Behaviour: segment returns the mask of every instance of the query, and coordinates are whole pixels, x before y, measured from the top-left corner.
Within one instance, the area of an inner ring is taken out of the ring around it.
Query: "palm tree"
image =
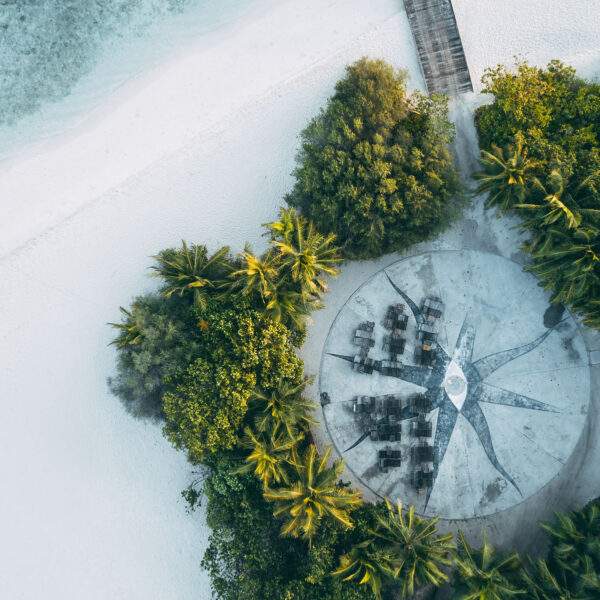
[[[349,553],[347,553],[340,557],[340,566],[330,574],[336,577],[341,577],[343,581],[358,580],[360,584],[365,584],[369,585],[376,599],[381,600],[381,590],[385,580],[389,577],[390,569],[389,564],[392,558],[376,548],[373,543],[374,539],[370,538],[354,546]]]
[[[295,447],[292,451],[292,474],[297,478],[292,485],[274,490],[270,489],[263,495],[267,500],[275,502],[274,516],[284,519],[281,529],[281,535],[305,539],[311,544],[312,537],[314,536],[323,517],[329,516],[346,527],[353,527],[348,511],[361,503],[360,497],[356,492],[344,489],[337,482],[344,469],[344,459],[335,462],[329,469],[326,463],[333,447],[329,446],[323,457],[319,458],[315,446],[310,444],[301,459],[298,455]]]
[[[150,267],[156,272],[151,275],[158,277],[162,277],[167,285],[160,293],[168,297],[175,293],[181,296],[192,292],[194,301],[202,308],[206,308],[207,290],[216,288],[222,281],[229,269],[229,263],[228,259],[229,247],[225,246],[209,257],[206,247],[202,245],[191,245],[189,249],[186,242],[182,240],[182,246],[179,250],[171,249],[164,250],[152,258],[158,261],[158,265]]]
[[[125,323],[107,323],[110,325],[120,330],[118,337],[113,340],[110,344],[116,344],[118,349],[120,349],[128,345],[134,345],[140,342],[144,334],[142,327],[137,321],[135,315],[123,307],[119,307],[120,311],[125,315]]]
[[[295,291],[289,287],[289,282],[283,280],[269,290],[266,295],[266,300],[265,315],[276,323],[281,323],[294,330],[301,331],[304,329],[307,317],[310,315],[311,310],[318,307],[316,302],[306,298],[300,293]]]
[[[284,429],[290,438],[294,438],[297,434],[298,428],[306,428],[311,424],[317,424],[309,415],[316,407],[313,402],[302,397],[302,393],[307,385],[312,382],[314,378],[306,378],[300,383],[295,385],[281,377],[275,389],[269,393],[265,392],[260,388],[255,388],[250,399],[250,408],[247,414],[254,419],[254,425],[257,431],[264,432],[280,428]]]
[[[584,193],[588,192],[595,176],[591,175],[573,189],[558,168],[554,168],[548,177],[547,186],[543,185],[537,177],[533,177],[530,196],[537,198],[538,202],[532,201],[525,204],[516,204],[514,208],[519,208],[534,212],[533,216],[522,224],[521,228],[530,228],[543,230],[550,226],[562,226],[566,229],[577,229],[580,225],[583,217],[596,217],[600,214],[600,210],[581,208],[580,201],[585,201]]]
[[[378,522],[374,533],[376,546],[392,557],[389,563],[390,575],[402,584],[402,596],[412,595],[416,587],[431,584],[437,586],[448,581],[448,577],[439,567],[452,564],[447,555],[453,549],[452,534],[435,536],[438,517],[431,519],[415,517],[413,505],[409,508],[407,520],[403,515],[401,503],[395,509],[386,498],[388,510],[387,516],[378,516]]]
[[[253,472],[258,479],[262,481],[265,491],[273,481],[278,484],[283,482],[287,483],[286,466],[289,460],[291,451],[299,441],[304,438],[304,433],[301,432],[294,437],[290,437],[287,432],[279,428],[271,428],[261,432],[255,432],[247,426],[241,445],[252,450],[245,460],[245,464],[237,470],[237,473],[246,473]]]
[[[521,571],[521,577],[527,594],[527,598],[533,600],[596,600],[599,596],[600,586],[589,577],[582,578],[571,586],[568,582],[564,571],[553,572],[545,560],[541,560],[537,563],[530,563],[529,569]]]
[[[307,223],[306,219],[298,216],[293,208],[287,210],[282,207],[280,222],[264,224],[271,229],[272,242],[279,254],[279,261],[283,270],[283,276],[287,276],[294,282],[299,284],[299,292],[306,297],[313,296],[319,298],[327,289],[326,281],[321,276],[326,275],[336,277],[339,271],[336,267],[340,260],[337,248],[333,246],[335,235],[324,236],[315,231],[312,223]]]
[[[600,300],[596,299],[600,297],[600,289],[598,285],[593,285],[590,289],[587,295],[573,302],[573,309],[582,315],[582,321],[585,326],[589,328],[600,329]]]
[[[547,229],[543,242],[527,243],[523,245],[524,249],[531,252],[535,263],[527,269],[541,279],[545,289],[552,291],[552,302],[567,304],[580,301],[589,296],[589,290],[600,283],[599,269],[600,265],[600,229],[590,226],[580,227],[572,231],[564,231],[554,228]]]
[[[474,549],[469,546],[460,530],[458,532],[461,546],[453,552],[454,560],[457,569],[455,575],[454,600],[506,600],[525,593],[519,587],[516,580],[521,564],[518,554],[514,553],[506,557],[498,556],[493,549],[487,542],[485,531],[483,533],[483,546],[478,549]]]
[[[600,572],[600,508],[597,503],[590,503],[583,510],[566,514],[555,513],[556,521],[552,523],[540,522],[540,526],[550,539],[551,547],[549,558],[550,566],[556,571],[564,571],[568,578],[577,579]]]
[[[275,253],[270,249],[262,259],[252,254],[247,244],[245,250],[241,253],[242,263],[241,268],[230,275],[233,280],[229,287],[234,293],[238,293],[242,296],[248,296],[257,295],[265,305],[269,294],[275,289],[279,274]]]
[[[479,183],[476,194],[488,193],[488,198],[485,206],[499,205],[502,210],[512,209],[516,204],[523,204],[526,197],[527,188],[535,171],[539,166],[538,162],[528,159],[527,154],[527,149],[523,147],[523,140],[521,135],[517,133],[515,145],[509,145],[505,151],[492,144],[491,152],[481,151],[482,156],[478,160],[484,169],[472,175]]]

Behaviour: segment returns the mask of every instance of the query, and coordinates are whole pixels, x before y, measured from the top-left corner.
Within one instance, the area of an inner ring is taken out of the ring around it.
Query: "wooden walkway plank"
[[[455,96],[461,93],[473,91],[472,84],[465,56],[452,5],[450,0],[403,0],[416,46],[428,93],[445,93],[450,96]]]

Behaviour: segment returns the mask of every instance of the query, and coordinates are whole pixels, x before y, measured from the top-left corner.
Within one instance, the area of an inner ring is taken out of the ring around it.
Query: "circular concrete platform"
[[[345,303],[331,327],[324,347],[319,380],[325,426],[336,448],[363,486],[379,496],[415,505],[418,513],[450,519],[465,519],[488,515],[507,509],[534,494],[559,473],[578,443],[586,420],[590,391],[588,356],[584,341],[571,315],[550,309],[547,295],[537,284],[537,280],[512,261],[489,253],[463,250],[432,252],[401,260],[372,276]],[[408,318],[406,329],[395,332],[406,340],[403,354],[396,355],[401,364],[390,364],[388,306],[398,306]],[[423,418],[431,424],[431,436],[415,437],[417,395],[426,406]],[[392,460],[384,469],[378,459],[380,450],[400,450],[402,463]],[[422,303],[428,298],[442,303],[440,318],[429,317]],[[359,336],[366,339],[362,359],[354,332],[361,323],[366,323]],[[424,343],[432,348],[430,366],[417,355]],[[414,452],[418,446],[429,445],[421,462]],[[431,329],[438,338],[428,344],[421,339]],[[415,471],[430,472],[417,487]],[[400,429],[400,439],[382,439]],[[355,363],[366,362],[366,368]]]

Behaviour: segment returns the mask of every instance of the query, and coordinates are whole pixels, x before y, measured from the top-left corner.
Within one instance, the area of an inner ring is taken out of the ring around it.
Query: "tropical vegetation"
[[[552,302],[568,306],[581,314],[584,324],[600,329],[600,85],[579,79],[574,70],[557,61],[553,61],[544,69],[530,66],[524,62],[517,62],[514,70],[504,66],[486,70],[483,80],[485,92],[493,95],[493,103],[477,109],[476,120],[482,151],[480,162],[483,169],[474,175],[479,184],[477,192],[487,194],[487,206],[496,205],[502,210],[512,210],[522,217],[521,229],[529,235],[522,247],[531,257],[529,270],[540,279],[540,284],[551,293]]]
[[[235,257],[226,246],[211,253],[204,245],[183,243],[154,255],[153,274],[160,282],[157,291],[137,298],[129,308],[121,307],[122,322],[114,323],[118,370],[109,385],[133,413],[161,420],[164,435],[207,473],[182,493],[191,511],[206,497],[207,519],[212,531],[202,565],[210,575],[214,597],[220,600],[355,600],[403,598],[449,585],[455,600],[506,600],[519,597],[541,600],[589,600],[600,597],[600,502],[592,502],[580,512],[557,514],[554,522],[540,524],[550,543],[547,556],[537,561],[494,550],[484,534],[482,547],[472,547],[459,530],[456,545],[450,533],[438,533],[438,520],[416,516],[414,507],[361,501],[360,493],[343,480],[344,460],[331,460],[331,446],[320,454],[309,428],[315,421],[315,406],[306,393],[311,383],[295,350],[303,341],[310,312],[321,307],[329,278],[337,275],[341,252],[349,257],[365,257],[403,248],[439,230],[453,213],[458,186],[447,146],[452,136],[445,99],[407,94],[403,75],[380,61],[362,60],[348,68],[326,109],[305,129],[294,188],[277,221],[266,224],[266,249],[257,255],[247,246]],[[523,247],[533,259],[530,268],[552,292],[552,299],[582,312],[588,325],[600,326],[598,165],[599,87],[579,80],[571,70],[554,61],[543,71],[518,62],[516,75],[503,67],[485,73],[486,91],[494,94],[494,103],[479,110],[476,119],[482,145],[481,172],[476,177],[489,205],[518,212],[523,218],[520,227],[530,235]]]
[[[347,75],[336,84],[335,91],[324,110],[310,122],[301,135],[302,141],[295,172],[295,185],[285,200],[312,220],[316,229],[325,235],[335,234],[345,256],[351,258],[369,258],[400,250],[429,237],[447,225],[455,211],[457,205],[454,199],[459,187],[457,174],[452,165],[448,146],[454,135],[453,126],[448,119],[447,99],[436,95],[429,97],[417,92],[409,94],[406,88],[406,75],[380,60],[362,59],[347,68]]]

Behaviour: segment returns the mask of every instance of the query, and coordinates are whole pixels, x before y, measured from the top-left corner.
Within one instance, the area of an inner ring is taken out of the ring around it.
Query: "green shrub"
[[[405,248],[428,237],[446,225],[453,211],[451,200],[458,188],[458,177],[452,166],[448,145],[453,138],[453,126],[448,120],[447,99],[435,96],[427,97],[417,92],[411,95],[406,92],[405,74],[397,71],[381,60],[373,61],[364,58],[347,68],[347,75],[337,83],[334,94],[325,108],[302,133],[302,146],[297,158],[298,166],[295,171],[296,183],[286,200],[314,222],[315,227],[324,234],[335,233],[346,257],[366,258]]]
[[[115,341],[119,349],[117,359],[117,375],[109,380],[109,386],[112,392],[119,397],[130,411],[139,416],[164,417],[162,399],[165,392],[171,387],[169,382],[174,381],[184,372],[188,365],[201,354],[201,331],[197,325],[197,320],[191,315],[187,306],[177,299],[150,294],[136,298],[129,311],[121,309],[125,316],[124,323],[118,325],[120,334]]]
[[[211,301],[201,313],[203,322],[201,356],[189,365],[175,387],[164,395],[164,411],[166,415],[165,436],[178,448],[185,448],[193,462],[204,462],[212,453],[233,448],[236,444],[251,393],[257,385],[264,390],[276,390],[282,378],[298,385],[302,380],[302,362],[295,353],[289,329],[264,317],[241,300],[222,303]]]
[[[352,546],[357,536],[364,535],[368,527],[374,525],[373,505],[364,505],[353,511],[354,529],[349,532],[329,521],[323,521],[322,527],[311,548],[303,541],[278,537],[280,522],[272,516],[272,506],[264,500],[262,485],[254,476],[235,474],[235,465],[222,458],[216,465],[213,475],[206,481],[207,519],[212,531],[202,565],[209,572],[215,599],[223,600],[369,600],[373,597],[368,589],[353,582],[342,582],[328,575],[337,564],[337,557]]]

